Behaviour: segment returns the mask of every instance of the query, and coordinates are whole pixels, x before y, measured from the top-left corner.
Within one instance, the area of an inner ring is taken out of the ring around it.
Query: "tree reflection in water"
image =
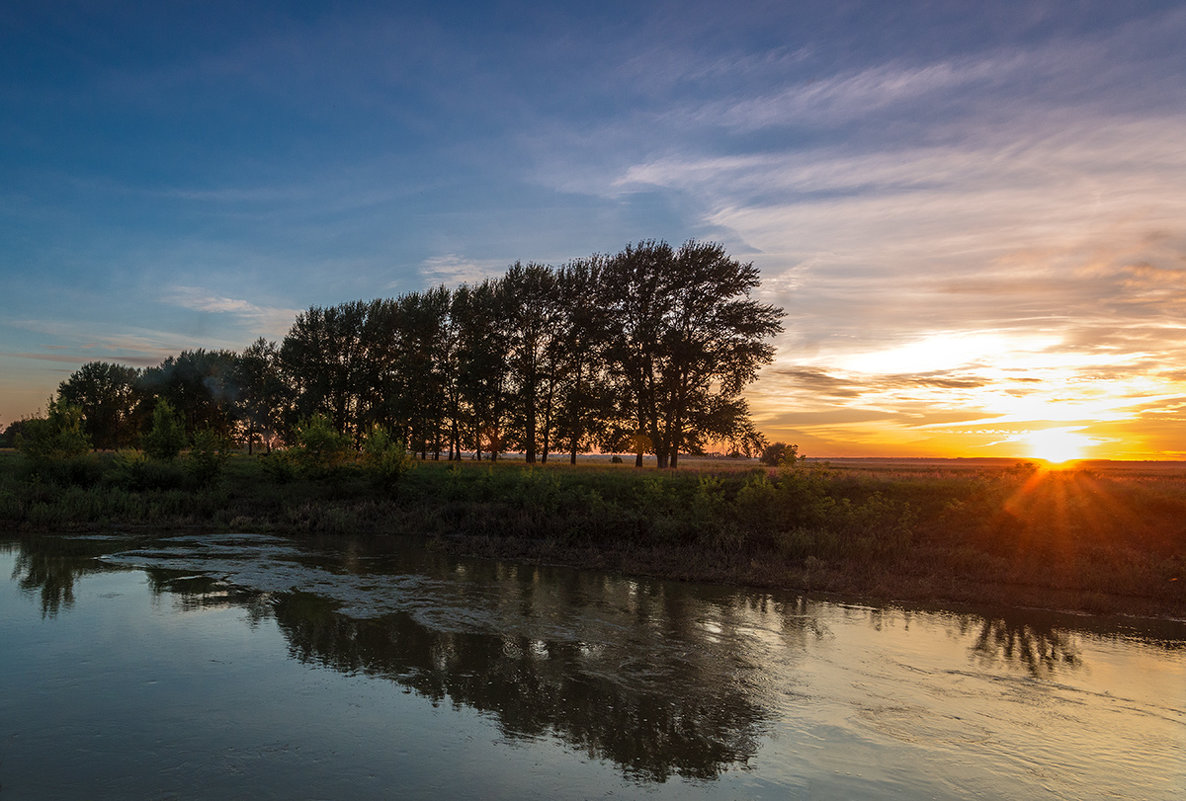
[[[378,553],[350,544],[324,549],[270,540],[268,557],[260,557],[260,541],[211,543],[206,539],[196,543],[155,541],[151,550],[135,552],[155,594],[170,594],[179,611],[227,607],[243,608],[253,625],[273,616],[293,658],[341,672],[385,678],[436,703],[446,702],[488,713],[507,738],[554,737],[593,758],[610,760],[637,780],[663,781],[674,775],[706,780],[749,762],[787,700],[787,688],[770,678],[770,652],[782,654],[781,682],[812,643],[832,637],[817,605],[800,599],[777,600],[768,595],[628,579],[600,573],[460,560],[419,547]],[[970,640],[972,660],[1006,661],[1037,675],[1083,666],[1074,634],[1033,617],[968,615],[956,616],[959,636]],[[22,542],[12,577],[27,594],[39,591],[43,615],[55,615],[74,602],[74,583],[81,576],[109,568],[93,557],[119,549],[119,543],[43,537]],[[866,616],[875,630],[900,620],[908,630],[913,613],[855,607],[840,614]],[[260,584],[235,580],[234,570],[249,564]],[[318,587],[317,593],[279,589],[293,586]]]
[[[82,538],[74,539],[44,536],[22,540],[16,556],[11,578],[22,591],[31,595],[39,594],[42,618],[55,617],[63,610],[71,607],[75,604],[74,586],[76,581],[83,576],[104,570],[103,566],[93,558],[113,547],[111,542]]]
[[[313,594],[293,593],[277,599],[273,610],[295,658],[346,672],[386,677],[438,703],[446,700],[494,715],[501,732],[510,739],[554,735],[592,757],[611,760],[635,778],[661,782],[674,774],[701,779],[713,778],[730,765],[746,763],[756,752],[767,714],[742,686],[698,673],[695,659],[680,659],[645,666],[652,676],[636,682],[620,654],[613,654],[607,666],[605,647],[579,642],[536,640],[521,636],[430,629],[403,612],[373,620],[355,620],[337,613],[332,604]],[[661,687],[652,680],[655,674],[663,674]]]
[[[158,596],[167,595],[172,598],[178,611],[188,612],[229,607],[238,607],[246,610],[248,625],[256,626],[271,615],[271,594],[237,586],[211,576],[187,574],[182,571],[145,567],[145,571],[151,591]]]
[[[817,622],[803,619],[799,603],[751,602],[748,596],[723,593],[728,603],[707,604],[688,594],[665,592],[663,587],[594,573],[567,572],[560,578],[545,570],[498,563],[459,564],[451,557],[427,553],[417,556],[417,568],[444,586],[445,577],[453,606],[443,597],[419,597],[414,609],[363,619],[341,612],[341,600],[310,592],[254,592],[185,571],[145,567],[154,592],[171,594],[179,611],[233,606],[247,609],[252,622],[273,615],[294,659],[348,674],[362,674],[389,680],[432,701],[487,712],[507,739],[554,737],[594,758],[609,760],[640,781],[663,781],[675,775],[710,780],[731,766],[744,766],[754,755],[771,716],[768,687],[755,675],[759,668],[735,647],[734,630],[761,618],[792,641],[824,636]],[[350,550],[313,559],[305,552],[296,561],[314,566],[318,576],[366,574],[366,584],[387,584],[398,577],[367,572],[377,567]]]
[[[1033,676],[1049,675],[1058,669],[1079,668],[1082,663],[1078,647],[1073,636],[1068,632],[1053,627],[1001,617],[981,619],[980,630],[972,647],[972,653],[982,659],[993,661],[1001,660],[1022,666]]]

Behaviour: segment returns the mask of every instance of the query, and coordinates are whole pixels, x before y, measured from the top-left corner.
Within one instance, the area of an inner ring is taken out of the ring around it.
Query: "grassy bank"
[[[131,465],[107,453],[88,457],[85,464],[34,474],[18,454],[0,451],[0,527],[18,532],[191,528],[319,535],[416,534],[455,552],[593,566],[632,573],[921,602],[987,602],[1138,614],[1186,616],[1186,473],[1162,468],[1043,471],[1029,465],[849,464],[841,468],[809,464],[777,470],[708,462],[672,473],[605,464],[526,466],[520,463],[425,462],[386,484],[362,467],[350,465],[319,471],[298,471],[272,460],[235,455],[215,474],[188,469],[185,462]]]

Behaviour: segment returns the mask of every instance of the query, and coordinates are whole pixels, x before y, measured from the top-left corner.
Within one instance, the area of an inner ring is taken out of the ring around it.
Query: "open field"
[[[18,531],[200,529],[258,531],[296,535],[410,535],[426,537],[432,546],[473,554],[601,567],[624,572],[914,602],[987,602],[1104,612],[1186,616],[1186,464],[1094,462],[1056,471],[1009,460],[837,459],[769,470],[745,459],[682,459],[679,471],[639,470],[600,458],[532,467],[513,461],[419,462],[395,482],[381,485],[360,466],[346,465],[312,474],[277,469],[275,459],[234,455],[215,477],[198,480],[184,462],[144,464],[133,474],[110,453],[88,457],[84,466],[49,477],[32,474],[20,455],[0,451],[0,527]]]

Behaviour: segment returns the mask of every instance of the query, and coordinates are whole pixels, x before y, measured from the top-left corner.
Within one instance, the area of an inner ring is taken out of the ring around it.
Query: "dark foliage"
[[[690,241],[678,249],[653,241],[630,246],[617,255],[582,258],[560,267],[515,262],[501,278],[370,301],[357,301],[302,311],[280,345],[260,339],[241,352],[187,350],[146,371],[100,362],[87,363],[59,386],[59,400],[80,409],[82,430],[98,450],[142,444],[158,459],[174,458],[199,432],[248,447],[296,446],[300,421],[321,420],[356,452],[374,426],[420,459],[498,458],[508,452],[522,453],[528,463],[545,462],[558,450],[570,458],[594,449],[617,450],[656,454],[659,467],[676,467],[680,453],[700,453],[710,441],[735,452],[756,453],[764,442],[753,426],[742,391],[774,354],[768,339],[780,331],[782,311],[750,298],[759,283],[756,267],[729,258],[720,245]],[[207,460],[207,470],[217,475],[216,461]]]

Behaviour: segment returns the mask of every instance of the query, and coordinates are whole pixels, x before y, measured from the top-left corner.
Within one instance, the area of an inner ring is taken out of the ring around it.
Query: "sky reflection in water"
[[[46,537],[8,548],[12,582],[2,594],[4,667],[11,683],[0,714],[6,757],[0,764],[0,787],[71,794],[69,781],[115,798],[135,787],[216,798],[249,779],[263,797],[371,796],[462,796],[479,785],[492,797],[587,797],[607,792],[710,797],[967,797],[1010,794],[1164,798],[1186,783],[1179,757],[1186,742],[1186,627],[1176,624],[1125,630],[1113,622],[1046,614],[959,614],[848,606],[718,588],[629,579],[600,573],[462,560],[421,549],[376,548],[340,541],[317,546],[264,537],[168,538],[143,543]]]

